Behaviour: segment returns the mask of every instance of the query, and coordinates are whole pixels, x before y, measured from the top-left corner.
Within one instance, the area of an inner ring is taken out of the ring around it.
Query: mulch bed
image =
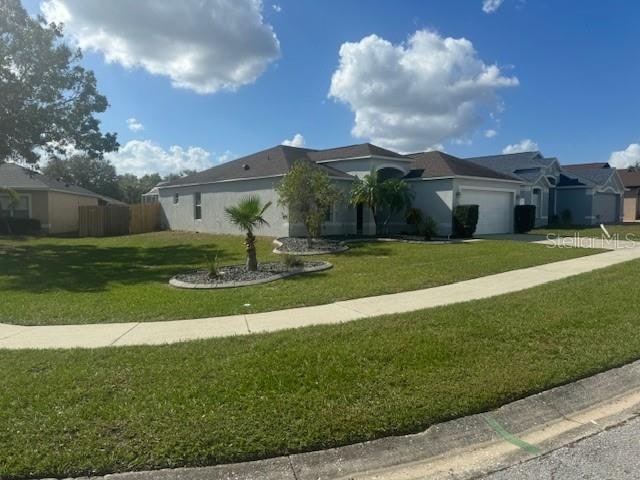
[[[307,255],[328,254],[342,252],[349,248],[341,241],[323,238],[317,239],[312,239],[310,246],[306,238],[296,237],[286,237],[275,240],[277,247],[274,251],[276,253],[298,255]]]

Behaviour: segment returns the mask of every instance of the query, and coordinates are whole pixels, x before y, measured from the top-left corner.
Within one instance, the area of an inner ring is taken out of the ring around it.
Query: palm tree
[[[352,187],[350,195],[350,204],[355,205],[362,204],[367,206],[371,210],[376,227],[378,222],[377,208],[379,204],[380,188],[380,183],[377,172],[373,170],[361,179],[356,179]]]
[[[248,271],[256,271],[258,266],[256,252],[256,238],[253,233],[253,230],[269,223],[263,218],[265,212],[272,202],[268,202],[263,205],[259,197],[255,196],[248,196],[241,199],[237,205],[225,208],[225,213],[228,220],[242,231],[246,233],[245,243],[247,254],[246,266]]]

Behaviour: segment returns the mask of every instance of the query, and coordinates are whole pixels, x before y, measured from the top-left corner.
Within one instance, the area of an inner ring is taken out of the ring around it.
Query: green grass
[[[78,475],[166,467],[203,465],[247,460],[346,444],[389,435],[419,431],[436,422],[486,410],[527,395],[640,358],[640,261],[634,261],[501,297],[404,314],[268,334],[187,343],[160,347],[135,347],[56,351],[0,351],[0,478]]]
[[[491,241],[444,245],[430,245],[371,242],[353,245],[349,252],[323,257],[334,264],[334,269],[256,286],[221,290],[193,291],[171,288],[167,282],[176,273],[203,266],[206,257],[219,252],[220,264],[244,262],[244,248],[241,237],[171,232],[160,233],[97,239],[71,239],[47,238],[16,241],[0,240],[0,318],[2,322],[26,325],[145,321],[208,317],[328,303],[338,300],[431,287],[495,273],[591,254],[595,250],[573,249],[552,249],[540,245],[503,241]],[[271,239],[261,238],[259,242],[259,261],[274,261],[282,258],[271,253]]]
[[[599,238],[604,236],[603,232],[599,226],[569,226],[565,227],[550,227],[534,229],[529,233],[536,235],[544,235],[553,234],[557,236],[567,236],[572,237],[577,234],[582,237]],[[606,225],[605,227],[611,235],[618,235],[620,240],[625,240],[640,241],[640,223],[636,224],[622,224]]]

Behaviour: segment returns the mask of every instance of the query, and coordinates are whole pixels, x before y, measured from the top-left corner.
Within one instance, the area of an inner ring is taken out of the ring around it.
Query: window
[[[17,199],[7,196],[0,196],[0,217],[29,218],[29,203],[30,199],[29,196],[21,195]]]
[[[332,222],[333,220],[333,206],[329,206],[325,212],[324,222]]]
[[[198,220],[202,218],[201,197],[201,193],[197,191],[194,195],[194,219]]]
[[[173,197],[173,204],[178,204],[179,202],[179,194],[177,193],[175,193]]]

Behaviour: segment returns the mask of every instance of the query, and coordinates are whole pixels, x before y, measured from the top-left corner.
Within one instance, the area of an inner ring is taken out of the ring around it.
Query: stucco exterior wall
[[[421,210],[424,217],[429,216],[433,218],[438,224],[438,235],[446,236],[450,234],[452,229],[453,189],[453,179],[425,180],[420,179],[411,181],[409,183],[415,195],[412,206]]]
[[[284,209],[277,205],[278,198],[275,189],[282,177],[223,182],[193,186],[183,186],[159,188],[159,199],[162,209],[164,226],[173,230],[178,230],[213,233],[240,234],[239,230],[226,219],[224,208],[237,204],[246,195],[256,195],[265,203],[271,201],[272,205],[265,211],[265,218],[269,224],[258,229],[255,234],[274,236],[286,236],[290,233],[288,220],[284,218]],[[202,219],[198,220],[194,218],[194,195],[197,191],[201,193]],[[173,203],[175,192],[180,196],[177,204]]]
[[[594,215],[593,223],[618,223],[620,220],[620,210],[621,196],[614,193],[606,193],[596,192],[593,197],[593,217]]]
[[[387,167],[395,168],[405,173],[409,172],[409,166],[410,162],[401,159],[397,160],[372,157],[370,158],[340,160],[325,162],[320,162],[323,164],[361,178],[370,173],[372,169],[377,170]]]
[[[590,224],[594,223],[593,210],[593,190],[586,188],[558,188],[556,193],[557,195],[557,209],[558,215],[562,216],[564,210],[571,210],[571,219],[574,224]]]
[[[60,234],[73,233],[78,231],[79,214],[78,207],[83,206],[94,206],[98,205],[98,199],[94,197],[83,196],[59,192],[49,191],[48,197],[49,234]]]
[[[40,220],[42,229],[45,233],[49,231],[49,220],[48,197],[48,191],[23,190],[14,190],[20,196],[26,196],[29,198],[30,206],[30,218]]]

